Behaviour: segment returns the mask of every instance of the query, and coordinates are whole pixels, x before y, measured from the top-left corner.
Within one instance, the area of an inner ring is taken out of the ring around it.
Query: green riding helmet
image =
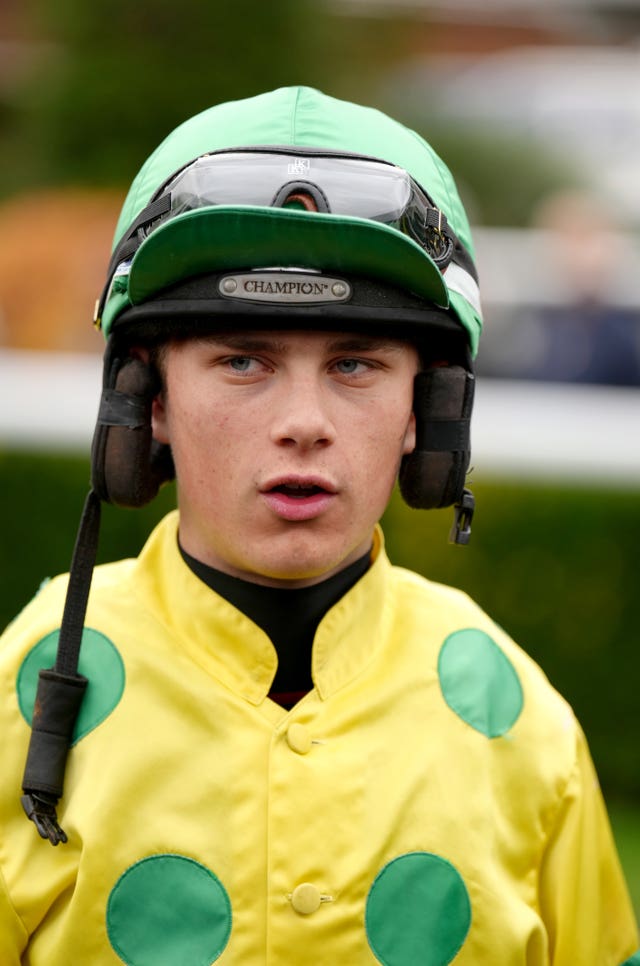
[[[440,325],[461,327],[475,357],[482,320],[469,223],[449,170],[425,139],[379,111],[333,98],[308,87],[290,87],[214,107],[191,118],[174,130],[149,157],[132,183],[119,219],[106,286],[97,306],[96,321],[106,335],[123,326],[133,329],[152,315],[141,308],[148,302],[159,304],[178,282],[219,273],[295,268],[350,279],[371,279],[414,297],[423,306],[438,307]],[[350,288],[347,298],[322,302],[285,300],[286,309],[328,307],[346,319],[362,298]],[[233,303],[233,280],[209,290],[199,301]],[[243,286],[241,312],[251,316],[253,307]],[[426,314],[424,324],[432,326],[437,317]]]

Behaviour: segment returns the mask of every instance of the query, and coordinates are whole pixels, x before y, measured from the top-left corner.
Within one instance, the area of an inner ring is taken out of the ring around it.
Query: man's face
[[[348,565],[369,550],[374,526],[387,506],[402,456],[415,446],[415,428],[412,410],[413,380],[419,364],[415,348],[400,341],[326,332],[270,332],[248,331],[169,344],[164,355],[165,390],[153,403],[154,438],[171,446],[176,469],[181,545],[190,555],[224,572],[263,584],[299,586],[313,584]]]

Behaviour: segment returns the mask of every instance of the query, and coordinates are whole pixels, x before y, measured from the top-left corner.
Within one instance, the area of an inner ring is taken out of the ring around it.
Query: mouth
[[[279,517],[286,520],[296,522],[312,519],[322,514],[334,500],[337,494],[336,488],[328,481],[316,478],[287,477],[270,482],[260,491],[264,500],[272,511]]]
[[[271,488],[268,492],[279,493],[294,499],[302,499],[319,494],[328,492],[324,487],[314,484],[283,483]]]

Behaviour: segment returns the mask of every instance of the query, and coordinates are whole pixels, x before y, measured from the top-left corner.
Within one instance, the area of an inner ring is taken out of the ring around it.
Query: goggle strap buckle
[[[434,207],[427,209],[425,217],[425,227],[433,228],[440,234],[448,234],[448,224],[446,216],[440,209]]]
[[[459,501],[454,506],[454,521],[449,536],[449,542],[459,545],[465,545],[469,543],[471,534],[471,522],[474,514],[475,506],[475,498],[470,490],[465,488]]]

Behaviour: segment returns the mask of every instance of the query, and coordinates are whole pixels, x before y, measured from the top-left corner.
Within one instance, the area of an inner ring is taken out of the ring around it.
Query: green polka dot
[[[227,944],[231,931],[231,906],[227,892],[217,877],[205,866],[185,856],[172,854],[162,854],[145,858],[125,871],[112,890],[107,907],[107,930],[112,947],[123,962],[129,966],[208,966],[219,958]]]
[[[79,666],[79,673],[87,677],[88,683],[73,733],[73,743],[77,742],[101,723],[116,707],[124,691],[125,677],[124,666],[119,652],[108,638],[97,630],[85,628],[83,632]],[[18,675],[17,683],[18,699],[21,712],[27,722],[31,725],[40,669],[52,667],[55,661],[59,635],[59,631],[55,631],[40,640],[29,653],[23,662]]]
[[[453,960],[465,941],[471,924],[471,906],[467,890],[461,876],[452,864],[440,856],[425,852],[413,852],[398,857],[385,865],[376,878],[369,892],[366,908],[366,931],[369,944],[377,960],[385,966],[445,966]]]
[[[523,692],[517,673],[504,653],[488,634],[478,629],[466,629],[454,633],[447,637],[442,646],[438,662],[438,673],[443,697],[450,708],[470,726],[491,739],[505,734],[514,724],[523,709]]]

